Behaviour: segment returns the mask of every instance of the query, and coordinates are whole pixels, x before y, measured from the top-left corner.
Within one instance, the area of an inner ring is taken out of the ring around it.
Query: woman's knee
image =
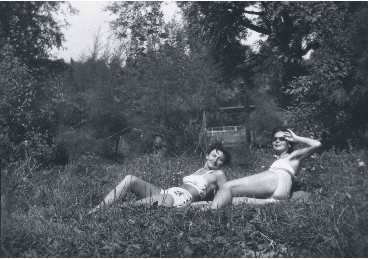
[[[134,181],[137,177],[133,175],[126,175],[124,179],[127,181]]]
[[[133,175],[126,175],[122,182],[120,183],[126,186],[131,186],[135,184],[139,179],[139,178]]]

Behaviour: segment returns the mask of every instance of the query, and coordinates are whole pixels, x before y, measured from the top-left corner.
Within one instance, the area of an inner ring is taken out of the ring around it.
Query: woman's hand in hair
[[[321,147],[321,143],[317,140],[312,139],[310,138],[298,136],[288,129],[288,133],[285,134],[285,136],[286,140],[299,144],[301,144],[307,146],[307,147],[297,150],[296,150],[291,154],[293,154],[293,158],[299,160],[304,159],[310,156],[316,152]]]
[[[287,133],[286,131],[284,135],[286,139],[286,140],[290,142],[296,142],[297,137],[298,136],[291,131],[293,130],[287,129]]]

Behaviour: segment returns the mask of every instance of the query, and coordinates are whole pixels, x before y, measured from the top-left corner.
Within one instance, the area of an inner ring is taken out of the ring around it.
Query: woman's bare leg
[[[140,198],[148,197],[154,195],[160,194],[161,188],[132,175],[128,175],[110,192],[98,206],[93,209],[89,211],[89,214],[97,211],[100,207],[104,205],[108,205],[112,204],[116,200],[125,197],[128,191],[129,191],[135,194]]]
[[[211,205],[211,209],[216,209],[221,207],[231,202],[233,197],[246,196],[244,197],[259,198],[268,197],[272,195],[275,191],[278,185],[278,177],[276,173],[271,171],[267,171],[261,173],[230,181],[220,186],[219,190],[216,195]]]

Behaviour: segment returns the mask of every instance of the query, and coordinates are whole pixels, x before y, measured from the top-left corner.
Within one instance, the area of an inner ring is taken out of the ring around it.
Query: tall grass
[[[310,159],[302,164],[298,179],[294,186],[294,190],[304,190],[313,194],[313,200],[308,203],[300,203],[289,201],[278,204],[230,206],[216,211],[203,211],[193,207],[184,209],[138,206],[113,206],[90,217],[86,216],[86,211],[100,202],[102,198],[127,174],[132,174],[164,188],[180,185],[183,177],[203,166],[203,161],[198,157],[183,156],[170,158],[148,155],[123,164],[111,164],[91,154],[82,157],[76,162],[65,167],[57,167],[46,170],[40,170],[29,161],[17,164],[2,171],[1,194],[2,257],[268,257],[368,257],[367,153],[363,151],[351,153],[329,151]],[[226,169],[228,180],[263,171],[274,159],[269,152],[255,152],[247,154],[249,162],[242,165],[234,165]],[[128,203],[136,198],[132,195],[124,199]]]

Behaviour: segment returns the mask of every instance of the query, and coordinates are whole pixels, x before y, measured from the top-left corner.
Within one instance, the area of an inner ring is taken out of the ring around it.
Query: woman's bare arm
[[[220,186],[227,182],[227,179],[225,174],[224,171],[220,170],[218,170],[214,173],[216,173],[216,180],[217,188],[218,190]],[[211,192],[206,195],[206,197],[204,197],[203,201],[212,201],[214,199],[215,193],[217,190],[213,191],[215,192]]]
[[[309,138],[298,136],[295,134],[290,130],[287,130],[290,132],[285,134],[285,136],[287,140],[298,144],[302,144],[308,146],[306,147],[295,151],[290,155],[292,155],[291,159],[293,160],[294,159],[301,160],[311,156],[312,155],[320,149],[321,145],[320,141]]]
[[[225,174],[224,171],[220,170],[217,170],[216,174],[217,180],[217,184],[218,188],[222,185],[227,182],[227,179]]]

